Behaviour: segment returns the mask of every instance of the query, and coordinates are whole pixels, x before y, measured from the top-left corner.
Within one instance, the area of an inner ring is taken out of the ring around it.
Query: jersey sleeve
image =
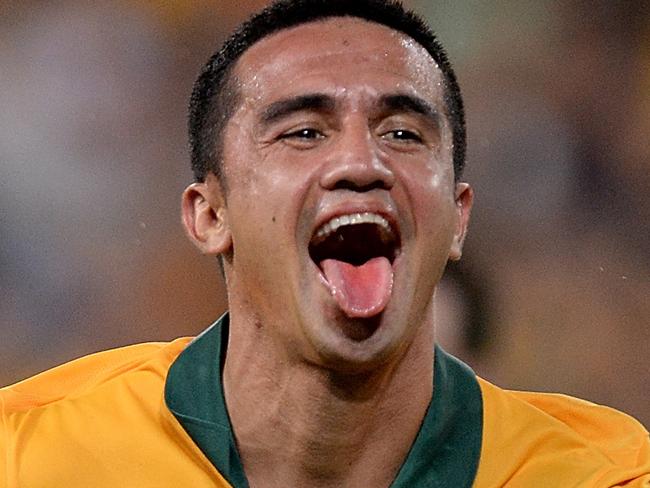
[[[9,435],[7,429],[6,420],[5,405],[2,393],[0,391],[0,488],[8,488],[8,455]]]
[[[646,435],[641,435],[640,442],[638,449],[629,453],[628,458],[628,468],[622,468],[618,471],[611,473],[611,480],[607,475],[603,481],[603,486],[610,486],[613,488],[650,488],[650,436]]]
[[[613,488],[650,488],[650,474],[646,475],[631,481],[622,485],[617,485]]]
[[[607,407],[563,395],[503,390],[481,379],[481,385],[484,398],[484,425],[483,446],[475,487],[484,487],[573,486],[583,488],[650,488],[650,438],[646,429],[632,417]]]
[[[601,486],[635,488],[650,488],[650,436],[645,427],[632,417],[611,408],[556,394],[538,394],[518,393],[530,403],[542,409],[577,433],[604,454],[615,468],[612,473],[604,476]]]

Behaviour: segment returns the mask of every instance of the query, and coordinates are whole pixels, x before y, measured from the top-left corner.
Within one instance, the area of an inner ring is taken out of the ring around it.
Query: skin
[[[188,235],[205,255],[223,254],[232,327],[223,378],[227,405],[250,486],[390,486],[416,435],[432,396],[434,327],[433,297],[448,258],[459,260],[472,202],[472,191],[466,183],[455,184],[452,163],[452,136],[443,101],[442,76],[435,62],[422,47],[403,34],[359,19],[337,18],[286,29],[255,44],[239,59],[235,70],[242,101],[226,128],[224,136],[224,169],[228,184],[227,195],[214,175],[187,188],[183,196],[183,219]],[[399,230],[402,248],[393,265],[394,282],[391,300],[380,315],[354,320],[341,313],[308,253],[308,244],[319,224],[333,213],[368,209],[392,215]],[[269,120],[269,106],[315,93],[327,103],[287,113]],[[425,102],[438,115],[430,116],[402,108],[388,108],[380,101],[396,92]]]

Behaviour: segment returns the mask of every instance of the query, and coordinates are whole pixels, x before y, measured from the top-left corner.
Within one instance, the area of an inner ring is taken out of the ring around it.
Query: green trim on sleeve
[[[434,390],[432,400],[416,439],[391,488],[430,488],[441,487],[470,488],[477,472],[481,449],[483,410],[481,390],[475,375],[471,369],[455,358],[436,346],[434,366]],[[222,385],[222,373],[225,359],[229,325],[228,313],[227,313],[186,347],[170,368],[165,385],[165,399],[167,406],[192,439],[216,468],[234,488],[249,488],[245,476],[227,410]]]

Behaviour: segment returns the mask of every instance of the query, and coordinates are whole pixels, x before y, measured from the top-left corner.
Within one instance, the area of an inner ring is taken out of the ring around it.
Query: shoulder
[[[483,445],[477,480],[490,480],[487,485],[503,486],[506,480],[521,480],[508,486],[614,486],[636,479],[638,483],[625,486],[650,487],[650,441],[646,429],[632,417],[613,409],[564,395],[503,390],[479,378],[484,404]]]
[[[170,366],[191,340],[184,338],[168,343],[148,343],[116,349],[86,356],[0,390],[0,488],[23,486],[107,487],[112,486],[228,486],[214,481],[221,476],[210,464],[165,407],[164,398],[164,385]]]
[[[167,343],[149,343],[133,345],[92,354],[69,362],[12,385],[0,389],[0,415],[5,419],[9,416],[52,405],[68,400],[85,396],[107,385],[124,381],[125,377],[136,380],[144,376],[164,378],[166,371],[170,364],[191,339],[183,338]]]

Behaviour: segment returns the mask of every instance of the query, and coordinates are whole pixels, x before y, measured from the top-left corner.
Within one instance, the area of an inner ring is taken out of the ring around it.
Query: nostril
[[[367,184],[360,184],[350,180],[343,179],[336,182],[332,189],[337,190],[337,189],[348,190],[358,192],[367,192],[376,189],[380,189],[389,190],[390,188],[386,181],[379,179]]]

